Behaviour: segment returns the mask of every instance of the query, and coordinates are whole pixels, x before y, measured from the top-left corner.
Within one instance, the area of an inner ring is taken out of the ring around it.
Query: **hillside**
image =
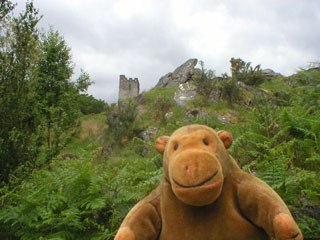
[[[158,85],[154,88],[134,98],[108,106],[105,112],[95,115],[87,115],[81,118],[81,129],[51,162],[39,169],[34,170],[30,176],[12,190],[2,189],[0,216],[0,239],[7,239],[106,239],[112,239],[122,220],[132,206],[155,188],[160,180],[162,173],[162,157],[154,150],[154,142],[157,137],[171,134],[175,129],[188,124],[205,124],[217,130],[224,129],[232,133],[234,140],[230,153],[244,170],[262,179],[274,188],[285,201],[297,220],[306,239],[320,239],[320,175],[319,171],[320,159],[320,71],[318,66],[302,70],[289,77],[265,75],[259,65],[254,68],[240,59],[231,59],[231,68],[232,76],[215,76],[213,70],[205,69],[200,62],[200,69],[185,72],[186,79],[175,71],[165,77],[176,76],[173,84]],[[167,81],[163,77],[161,83]]]

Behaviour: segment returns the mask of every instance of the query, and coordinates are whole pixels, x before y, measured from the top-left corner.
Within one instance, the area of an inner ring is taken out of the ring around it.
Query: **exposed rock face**
[[[173,112],[169,112],[165,114],[165,118],[168,119],[172,117],[173,116]]]
[[[216,116],[221,123],[228,125],[230,124],[230,119],[228,117],[218,114],[220,113],[215,113]]]
[[[264,69],[263,71],[262,69],[262,74],[264,75],[266,79],[271,79],[275,77],[277,77],[281,76],[279,77],[283,76],[279,73],[274,72],[272,69]]]
[[[185,106],[188,102],[192,100],[197,96],[196,87],[192,86],[188,81],[187,83],[179,84],[179,88],[178,89],[175,93],[174,100],[174,104],[177,106]]]
[[[217,103],[221,100],[221,96],[222,94],[220,90],[216,90],[216,89],[212,91],[209,96],[208,102],[211,103]]]
[[[144,141],[148,142],[154,139],[155,136],[158,131],[159,133],[159,129],[154,127],[150,127],[148,128],[140,134],[140,135]]]
[[[153,127],[150,127],[148,128],[140,134],[140,136],[145,142],[149,142],[153,140],[154,140],[155,137],[157,133],[157,132],[161,131],[157,128]],[[149,145],[147,144],[145,144],[141,152],[141,154],[144,158],[145,157],[148,155],[149,151]]]
[[[175,69],[173,73],[169,73],[160,78],[159,82],[157,83],[156,87],[170,87],[176,84],[181,83],[185,83],[189,80],[191,79],[193,72],[194,68],[196,65],[198,60],[196,59],[189,59],[189,60],[177,68]]]

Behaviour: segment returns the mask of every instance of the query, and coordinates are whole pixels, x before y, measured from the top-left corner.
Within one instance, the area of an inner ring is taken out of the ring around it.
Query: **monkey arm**
[[[303,237],[301,232],[290,213],[290,212],[286,205],[277,193],[268,185],[266,183],[255,177],[245,173],[241,173],[241,177],[238,178],[237,195],[240,208],[243,215],[256,225],[263,228],[267,232],[269,236],[274,237],[279,240],[291,239],[302,240]]]
[[[152,193],[147,197],[139,202],[128,214],[121,225],[119,230],[114,240],[146,240],[152,239],[156,240],[159,235],[161,227],[161,218],[159,213],[160,199],[157,189],[156,191]]]

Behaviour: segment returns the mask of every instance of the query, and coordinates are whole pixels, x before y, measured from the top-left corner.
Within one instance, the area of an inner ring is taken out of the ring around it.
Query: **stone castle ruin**
[[[128,79],[124,76],[126,75],[120,75],[119,86],[119,100],[123,100],[130,97],[135,97],[139,95],[140,87],[140,86],[138,78],[133,78],[135,79],[130,78]]]

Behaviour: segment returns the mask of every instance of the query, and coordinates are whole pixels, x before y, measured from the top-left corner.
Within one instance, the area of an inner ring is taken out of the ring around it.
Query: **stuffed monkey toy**
[[[163,154],[163,174],[162,181],[156,190],[134,206],[124,220],[114,240],[236,240],[261,240],[275,238],[279,240],[302,240],[303,236],[286,205],[276,192],[264,182],[253,176],[242,171],[226,149],[232,144],[232,135],[225,131],[216,132],[207,126],[199,125],[188,125],[177,130],[170,136],[163,136],[157,139],[155,147],[159,153]]]

